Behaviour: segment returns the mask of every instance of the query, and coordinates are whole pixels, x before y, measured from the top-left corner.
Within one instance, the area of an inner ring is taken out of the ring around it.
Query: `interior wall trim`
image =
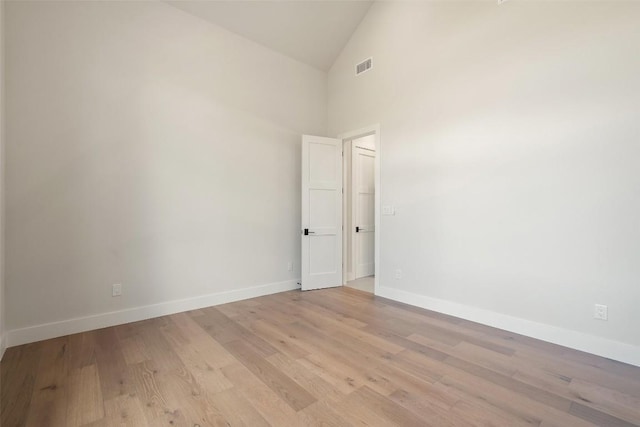
[[[62,336],[163,316],[242,300],[291,290],[298,289],[299,278],[287,281],[277,282],[235,290],[215,293],[183,299],[170,301],[88,316],[75,318],[6,331],[3,344],[10,347]]]
[[[640,366],[640,347],[625,343],[554,326],[507,315],[488,310],[430,297],[389,287],[379,286],[376,290],[376,295],[399,302],[468,320],[555,344],[633,365]]]

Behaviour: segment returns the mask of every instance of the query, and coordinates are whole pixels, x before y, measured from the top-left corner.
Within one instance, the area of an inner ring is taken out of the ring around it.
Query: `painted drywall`
[[[5,337],[5,300],[4,296],[5,292],[4,269],[4,185],[5,181],[4,174],[4,133],[5,128],[4,117],[4,45],[4,33],[5,29],[4,20],[4,2],[0,0],[0,360],[4,354],[6,344]]]
[[[343,1],[263,1],[190,1],[179,0],[167,2],[176,7],[193,14],[281,53],[325,71],[329,69],[355,29],[371,6],[373,0]]]
[[[490,312],[503,319],[519,319],[544,329],[568,345],[571,332],[603,345],[609,343],[637,356],[624,359],[640,365],[640,311],[636,308],[640,297],[640,167],[640,123],[638,119],[640,92],[640,30],[640,4],[627,2],[476,2],[376,2],[329,73],[329,135],[335,135],[377,122],[381,127],[381,204],[396,207],[396,215],[381,217],[381,286],[390,295],[436,307],[455,307],[456,315],[465,315],[460,306],[482,314],[480,321]],[[373,56],[373,69],[356,78],[354,64]],[[609,305],[609,321],[594,320],[594,303]],[[396,269],[402,270],[402,279],[394,279]],[[508,327],[512,320],[495,323]]]
[[[123,321],[148,313],[162,314],[184,305],[181,301],[218,301],[216,295],[242,295],[245,289],[278,289],[299,279],[300,177],[300,133],[326,133],[326,74],[240,37],[162,2],[46,2],[7,2],[6,7],[6,98],[7,128],[6,151],[6,273],[7,327],[20,343],[28,337],[44,338],[51,331],[70,332],[59,325],[92,326],[118,322],[118,311],[146,307]],[[124,295],[112,299],[111,286],[122,283]]]

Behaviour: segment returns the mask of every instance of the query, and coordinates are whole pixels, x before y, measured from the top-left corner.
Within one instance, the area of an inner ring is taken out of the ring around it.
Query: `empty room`
[[[0,427],[223,426],[640,427],[640,1],[485,0],[242,0],[210,1],[0,0]]]

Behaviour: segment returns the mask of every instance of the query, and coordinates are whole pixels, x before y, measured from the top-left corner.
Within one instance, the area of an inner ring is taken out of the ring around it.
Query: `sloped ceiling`
[[[308,1],[304,0],[284,1],[263,0],[259,1],[201,1],[186,0],[167,2],[173,6],[286,55],[324,71],[329,69],[367,12],[373,1],[367,0],[353,0],[349,1],[337,0]]]

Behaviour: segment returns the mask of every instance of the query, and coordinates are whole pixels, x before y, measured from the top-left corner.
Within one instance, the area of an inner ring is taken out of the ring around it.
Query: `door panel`
[[[302,241],[301,280],[302,290],[318,289],[342,285],[342,141],[337,139],[303,135],[302,142]]]
[[[355,279],[373,275],[375,270],[374,260],[375,212],[374,206],[375,202],[375,151],[353,145],[352,150],[352,201],[353,205],[352,210],[354,220],[353,229],[353,252]]]
[[[309,179],[313,186],[325,186],[332,187],[336,177],[335,152],[335,147],[331,144],[322,143],[312,139],[309,143],[309,159],[311,160],[309,163]]]

